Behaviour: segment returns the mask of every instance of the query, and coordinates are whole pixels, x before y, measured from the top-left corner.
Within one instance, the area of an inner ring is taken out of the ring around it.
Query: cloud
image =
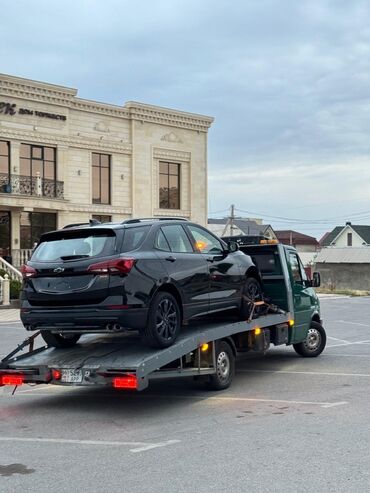
[[[286,215],[286,208],[301,207],[303,219],[325,213],[318,204],[324,203],[348,213],[367,204],[367,183],[370,154],[369,124],[370,120],[370,75],[368,69],[370,50],[370,3],[364,0],[260,0],[255,2],[216,0],[164,0],[133,2],[126,0],[66,0],[60,3],[41,0],[0,0],[2,8],[0,23],[0,53],[3,72],[78,88],[81,97],[120,104],[127,100],[137,100],[215,116],[215,121],[209,135],[210,210],[224,209],[232,201],[242,209],[259,206],[263,212],[270,208],[278,215]],[[274,204],[266,204],[261,197],[261,191],[269,190],[274,198]],[[338,190],[345,187],[345,205]],[[221,181],[229,184],[220,194]],[[360,175],[364,177],[362,190],[358,185]],[[357,172],[353,177],[347,166]]]

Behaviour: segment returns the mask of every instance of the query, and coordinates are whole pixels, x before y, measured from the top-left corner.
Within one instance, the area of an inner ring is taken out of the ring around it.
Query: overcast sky
[[[77,88],[80,97],[118,104],[133,100],[214,116],[215,121],[209,132],[209,210],[212,217],[219,217],[233,202],[241,216],[262,217],[276,229],[293,229],[318,236],[348,219],[357,224],[370,224],[370,2],[358,0],[236,0],[232,1],[204,0],[84,0],[43,1],[37,0],[0,0],[0,72]]]

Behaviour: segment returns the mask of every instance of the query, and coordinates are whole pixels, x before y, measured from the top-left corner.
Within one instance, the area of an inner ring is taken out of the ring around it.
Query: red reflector
[[[106,273],[115,274],[113,273],[120,274],[128,274],[131,270],[135,263],[135,259],[131,258],[119,258],[113,260],[92,264],[88,267],[87,271],[92,273],[99,274],[108,274]]]
[[[23,384],[24,382],[24,377],[21,375],[4,375],[0,376],[0,381],[1,385],[5,385],[18,386]]]
[[[37,271],[32,267],[26,264],[25,264],[21,266],[20,271],[22,274],[23,278],[28,278],[35,277],[37,273]]]
[[[129,307],[129,305],[109,305],[105,308],[112,310],[128,309]]]
[[[135,375],[128,375],[126,376],[118,377],[114,377],[112,381],[114,389],[115,388],[136,389],[137,389],[137,379]]]
[[[53,369],[52,372],[52,376],[54,380],[60,380],[61,378],[61,371],[56,369]]]

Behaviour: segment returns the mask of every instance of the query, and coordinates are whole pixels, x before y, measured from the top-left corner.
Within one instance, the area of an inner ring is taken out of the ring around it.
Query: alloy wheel
[[[170,299],[166,298],[162,299],[158,305],[156,315],[156,330],[159,336],[165,340],[170,340],[175,335],[178,323],[177,316],[177,311],[176,307]]]

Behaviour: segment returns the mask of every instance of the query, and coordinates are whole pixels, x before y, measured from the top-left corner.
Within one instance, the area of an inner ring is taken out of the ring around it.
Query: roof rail
[[[143,222],[148,221],[188,221],[188,219],[181,217],[162,217],[158,218],[158,217],[150,217],[146,218],[142,218],[130,219],[123,220],[121,224],[131,224]]]
[[[87,225],[94,226],[102,223],[96,219],[90,219],[88,223],[73,223],[65,225],[62,229],[66,229],[74,227],[85,226]]]
[[[66,229],[70,228],[75,227],[86,225],[89,223],[70,223],[72,224],[68,224],[62,227],[64,228],[61,229]]]

